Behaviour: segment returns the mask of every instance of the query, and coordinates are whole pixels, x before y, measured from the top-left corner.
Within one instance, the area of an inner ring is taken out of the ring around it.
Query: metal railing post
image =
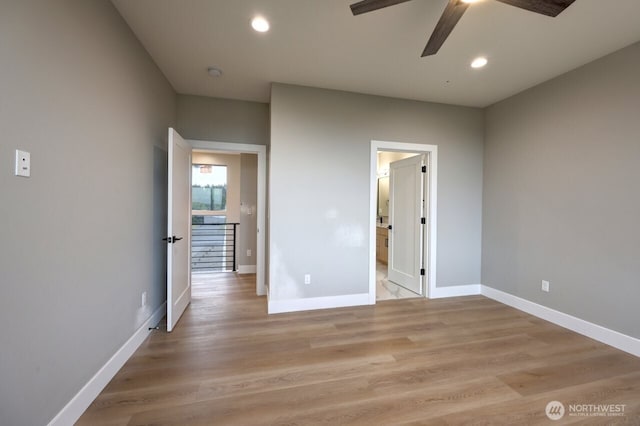
[[[235,273],[237,269],[236,264],[236,233],[237,223],[233,223],[233,242],[232,246],[233,254],[233,270]]]

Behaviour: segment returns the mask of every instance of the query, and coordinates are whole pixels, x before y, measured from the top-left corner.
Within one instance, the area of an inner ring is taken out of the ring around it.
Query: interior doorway
[[[239,236],[239,230],[243,230],[246,226],[240,227],[239,206],[238,195],[241,191],[241,175],[240,156],[236,154],[229,154],[194,149],[192,153],[191,178],[192,203],[191,210],[191,261],[192,279],[202,275],[217,272],[236,272],[238,264],[237,260]]]
[[[196,256],[200,257],[201,264],[221,270],[256,274],[256,295],[267,295],[268,288],[265,271],[266,245],[265,231],[266,201],[266,146],[194,140],[188,140],[193,150],[193,167],[198,168],[203,167],[212,180],[206,189],[197,189],[202,193],[200,199],[203,209],[194,211],[194,219],[198,219],[198,230],[193,229],[195,245],[196,233],[203,233],[202,238],[208,241],[203,248],[194,249],[192,262],[198,262]],[[250,195],[242,192],[239,187],[243,179],[241,167],[242,159],[249,165],[247,169],[248,181],[254,180],[256,186]],[[214,166],[218,166],[221,170],[216,170],[219,176],[213,179]],[[226,172],[226,180],[222,180],[222,171]],[[238,188],[233,189],[233,181]]]
[[[378,151],[378,162],[377,166],[378,186],[376,226],[376,261],[376,300],[382,300],[418,297],[425,294],[423,275],[425,271],[423,257],[426,234],[425,230],[426,224],[422,222],[426,205],[426,153]]]
[[[371,145],[370,250],[370,272],[369,295],[371,305],[379,300],[413,297],[429,297],[435,287],[437,155],[437,146],[381,141],[372,141]]]

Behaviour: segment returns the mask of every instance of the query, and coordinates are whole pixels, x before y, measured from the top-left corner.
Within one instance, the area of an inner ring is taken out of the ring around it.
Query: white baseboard
[[[268,300],[268,313],[270,314],[322,309],[365,305],[369,305],[369,294],[367,293],[348,295],[297,299],[281,300]]]
[[[74,424],[131,356],[151,332],[148,328],[154,326],[166,315],[166,301],[150,317],[100,369],[65,406],[49,423],[48,426],[65,426]]]
[[[257,270],[257,269],[256,265],[238,265],[237,272],[239,274],[255,274]]]
[[[445,287],[437,287],[429,294],[429,298],[434,299],[438,298],[453,297],[475,295],[481,294],[481,284],[471,284],[473,285],[468,285]]]
[[[538,304],[490,287],[482,285],[482,295],[540,318],[588,337],[639,357],[640,357],[640,339],[635,338],[564,313]]]

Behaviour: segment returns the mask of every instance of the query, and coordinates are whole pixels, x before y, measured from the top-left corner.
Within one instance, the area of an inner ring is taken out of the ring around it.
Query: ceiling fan
[[[470,4],[476,0],[449,0],[421,56],[423,57],[432,55],[438,52],[438,51]],[[572,4],[576,0],[496,0],[529,11],[552,17],[555,17]],[[356,3],[351,4],[350,8],[354,16],[384,8],[390,6],[406,2],[410,0],[362,0]]]

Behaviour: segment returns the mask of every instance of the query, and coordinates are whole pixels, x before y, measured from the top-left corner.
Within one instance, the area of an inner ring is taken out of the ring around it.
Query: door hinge
[[[424,217],[422,217],[420,223],[422,224],[426,224],[426,218]]]
[[[427,171],[427,166],[425,165],[424,164],[421,168],[422,173],[426,173]]]
[[[420,271],[420,275],[423,276],[427,273],[426,272],[424,268],[421,268]]]

